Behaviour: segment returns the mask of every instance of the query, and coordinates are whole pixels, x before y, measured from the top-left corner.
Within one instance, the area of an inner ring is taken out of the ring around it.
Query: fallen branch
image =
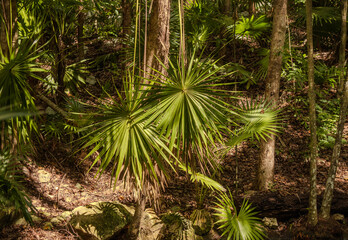
[[[39,98],[55,111],[66,119],[70,121],[69,114],[54,103],[46,97],[40,93],[37,94],[38,98]]]

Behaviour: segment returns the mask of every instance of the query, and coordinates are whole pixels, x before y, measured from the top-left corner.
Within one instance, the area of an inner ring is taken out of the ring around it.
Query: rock
[[[37,207],[36,210],[37,208],[38,212],[46,217],[50,217],[51,213],[47,212],[47,209],[44,207]]]
[[[16,226],[22,226],[29,225],[29,223],[24,219],[26,218],[22,217],[18,219],[14,224]],[[38,223],[42,221],[43,220],[39,217],[35,215],[33,215],[31,216],[34,223]]]
[[[201,239],[201,237],[196,235],[194,230],[192,226],[192,222],[190,220],[186,219],[179,213],[167,213],[163,215],[162,215],[161,219],[164,224],[162,226],[157,239],[160,240],[165,240],[169,239],[176,240],[194,240]]]
[[[55,225],[57,225],[62,224],[65,220],[63,217],[59,216],[57,217],[55,217],[50,220],[51,223]]]
[[[344,224],[345,222],[345,218],[343,214],[339,214],[337,213],[332,215],[332,219],[333,219],[338,222]]]
[[[56,113],[51,107],[47,107],[45,111],[46,114],[49,115],[55,115]]]
[[[53,224],[50,222],[45,222],[43,225],[43,229],[46,230],[52,230],[53,228]]]
[[[86,82],[91,85],[95,85],[96,81],[96,78],[93,76],[89,76],[88,78],[87,76]]]
[[[97,202],[85,206],[81,206],[73,210],[71,218],[69,222],[73,228],[75,232],[79,234],[82,239],[101,239],[99,240],[107,239],[120,230],[127,224],[130,222],[132,216],[126,208],[122,204],[110,202]]]
[[[48,172],[44,170],[40,170],[36,173],[38,174],[38,179],[40,183],[45,183],[50,182],[51,176],[52,175]]]
[[[195,231],[195,234],[201,236],[207,235],[212,228],[213,224],[213,222],[210,214],[207,210],[203,209],[197,209],[191,214],[190,219],[191,220],[193,225],[192,225]]]
[[[150,240],[156,240],[159,234],[161,229],[163,226],[163,224],[159,218],[152,209],[146,209],[144,213],[140,229],[140,234],[139,239]]]
[[[66,211],[64,212],[60,215],[64,220],[70,220],[72,213],[71,211]]]
[[[265,226],[271,228],[276,228],[278,227],[278,223],[276,218],[272,218],[264,217],[262,221]]]

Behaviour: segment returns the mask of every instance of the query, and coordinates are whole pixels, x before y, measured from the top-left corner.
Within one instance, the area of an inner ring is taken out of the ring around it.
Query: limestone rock
[[[65,220],[70,220],[71,218],[72,212],[70,211],[67,211],[63,212],[60,216]]]
[[[26,218],[22,217],[18,219],[14,224],[16,226],[22,226],[29,225],[29,223],[24,219]],[[35,215],[33,215],[31,216],[34,223],[38,223],[42,221],[43,220],[39,217]]]
[[[62,223],[66,220],[60,216],[56,217],[55,217],[50,220],[51,223],[55,225],[63,224]]]
[[[140,229],[140,235],[139,239],[150,240],[156,240],[159,234],[161,229],[163,226],[163,224],[159,218],[154,212],[152,209],[146,209],[144,213]]]
[[[38,179],[40,183],[45,183],[50,182],[51,178],[51,174],[48,172],[44,170],[40,170],[36,173],[38,174]]]
[[[332,216],[332,220],[333,219],[338,222],[341,223],[345,224],[343,223],[345,223],[345,218],[343,214],[335,213],[337,214],[333,214]]]
[[[264,217],[262,221],[265,226],[271,228],[276,228],[278,227],[278,223],[276,218],[272,218]]]
[[[190,218],[193,224],[193,227],[195,231],[195,234],[201,236],[207,235],[212,228],[213,224],[212,219],[210,214],[207,210],[203,209],[195,209]]]
[[[79,234],[82,239],[101,239],[99,240],[107,239],[120,230],[127,224],[130,222],[132,216],[126,208],[122,204],[109,202],[97,202],[85,206],[81,206],[76,208],[72,211],[72,216],[69,222],[76,232]]]
[[[96,78],[93,76],[89,76],[88,78],[87,76],[86,82],[91,85],[95,85],[96,81]]]

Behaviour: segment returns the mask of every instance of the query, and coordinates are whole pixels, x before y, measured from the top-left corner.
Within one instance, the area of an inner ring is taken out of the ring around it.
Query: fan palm
[[[138,90],[139,85],[133,84],[133,80],[129,79],[129,81],[124,83],[124,97],[118,92],[118,100],[112,100],[112,104],[106,104],[100,107],[100,111],[93,119],[98,121],[85,128],[93,130],[84,137],[85,142],[82,148],[87,148],[93,146],[86,158],[97,152],[99,153],[97,158],[93,161],[92,168],[100,159],[101,163],[97,174],[101,174],[106,170],[109,165],[112,165],[112,175],[116,183],[118,179],[129,180],[128,183],[137,189],[145,191],[150,190],[149,185],[159,183],[163,184],[165,180],[165,165],[172,165],[169,159],[170,151],[163,136],[161,136],[154,126],[146,123],[149,113],[145,112],[146,107],[141,99],[142,93]]]
[[[217,212],[214,214],[220,219],[216,222],[222,226],[218,227],[224,229],[223,235],[227,235],[228,240],[232,239],[237,240],[252,240],[262,239],[265,235],[262,228],[260,224],[260,219],[254,216],[257,214],[248,202],[244,200],[241,207],[238,212],[234,203],[231,192],[228,193],[220,192],[218,197],[216,198],[218,202],[215,204],[218,206],[213,209]]]
[[[194,53],[188,61],[187,67],[183,61],[175,63],[169,61],[168,76],[160,76],[165,81],[159,81],[155,79],[150,79],[151,84],[147,90],[147,102],[152,106],[151,111],[152,115],[149,121],[154,121],[162,134],[170,138],[169,147],[172,151],[176,146],[177,157],[182,159],[185,164],[191,167],[194,172],[196,169],[196,163],[198,163],[202,172],[207,172],[206,170],[210,167],[216,168],[212,152],[216,142],[222,140],[221,133],[229,120],[227,113],[232,113],[228,108],[228,104],[221,99],[227,94],[217,88],[218,87],[225,84],[218,82],[224,77],[217,74],[223,67],[212,68],[214,64],[207,64],[208,60],[202,61],[195,59]]]

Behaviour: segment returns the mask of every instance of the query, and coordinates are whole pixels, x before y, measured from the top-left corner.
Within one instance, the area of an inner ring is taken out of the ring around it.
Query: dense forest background
[[[346,62],[347,24],[347,0],[251,0],[245,1],[219,0],[0,0],[0,239],[308,239],[346,239],[348,235],[347,219],[348,209],[348,126],[346,122],[348,105],[348,78]]]

